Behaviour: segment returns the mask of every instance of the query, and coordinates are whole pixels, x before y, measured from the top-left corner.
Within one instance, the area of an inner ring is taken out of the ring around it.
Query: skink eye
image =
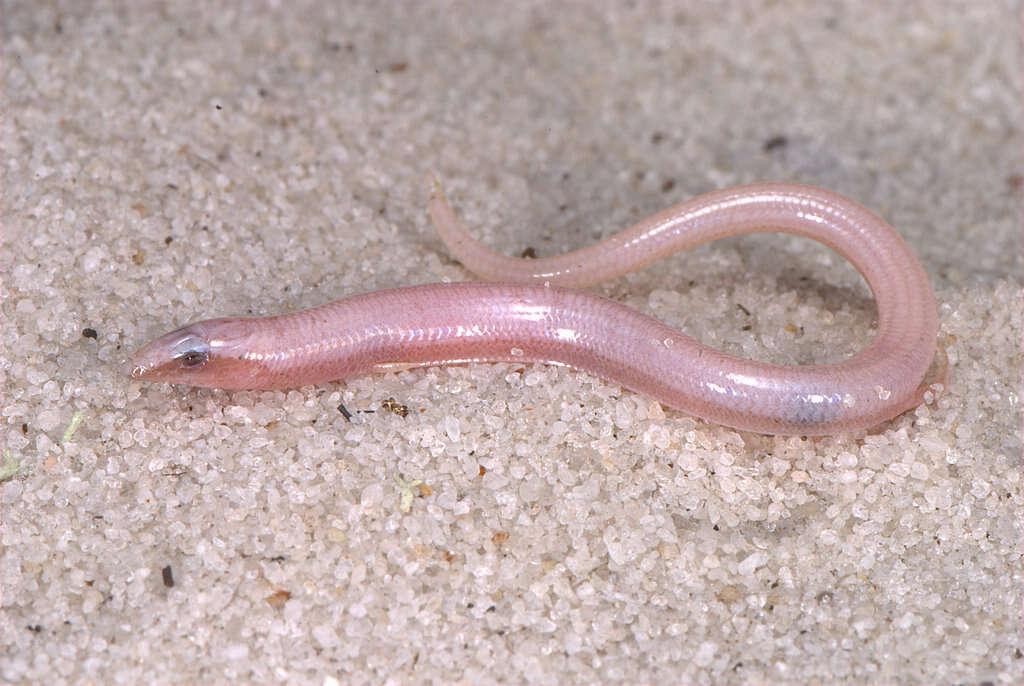
[[[200,351],[187,351],[176,357],[180,364],[184,368],[193,368],[201,366],[208,360],[208,354]]]

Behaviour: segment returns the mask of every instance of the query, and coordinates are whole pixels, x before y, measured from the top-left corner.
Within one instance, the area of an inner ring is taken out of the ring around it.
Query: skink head
[[[122,373],[135,380],[181,384],[203,387],[224,388],[252,388],[251,381],[260,371],[261,364],[246,353],[250,336],[243,319],[214,319],[195,323],[164,335],[143,346],[122,364]]]

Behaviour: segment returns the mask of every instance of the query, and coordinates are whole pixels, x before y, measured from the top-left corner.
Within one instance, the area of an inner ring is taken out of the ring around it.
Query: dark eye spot
[[[206,362],[208,358],[207,354],[199,351],[188,351],[176,357],[183,368],[192,368],[200,366]]]

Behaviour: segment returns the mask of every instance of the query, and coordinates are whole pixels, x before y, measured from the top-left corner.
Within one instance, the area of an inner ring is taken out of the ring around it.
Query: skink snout
[[[211,348],[209,342],[195,331],[193,325],[175,331],[155,339],[138,350],[123,363],[121,370],[124,375],[135,380],[158,381],[179,381],[179,373],[200,370],[210,359]]]

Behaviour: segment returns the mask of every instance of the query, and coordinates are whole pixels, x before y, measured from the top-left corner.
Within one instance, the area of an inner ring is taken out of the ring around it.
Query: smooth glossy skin
[[[752,185],[702,195],[668,209],[600,243],[556,257],[530,260],[500,256],[469,237],[432,181],[429,209],[435,225],[451,252],[479,277],[517,283],[434,284],[355,295],[312,309],[274,317],[206,320],[178,330],[147,344],[125,363],[124,372],[134,379],[230,389],[280,389],[349,378],[401,366],[421,366],[473,362],[548,362],[580,368],[708,421],[740,429],[771,434],[822,435],[869,429],[923,402],[925,376],[935,352],[937,329],[936,306],[926,274],[906,244],[887,223],[853,201],[815,187],[779,184]],[[838,364],[791,367],[755,362],[718,352],[647,316],[600,296],[559,286],[582,287],[627,273],[685,248],[718,238],[759,231],[781,231],[822,241],[852,262],[868,283],[878,305],[878,331],[873,341],[857,355]]]

